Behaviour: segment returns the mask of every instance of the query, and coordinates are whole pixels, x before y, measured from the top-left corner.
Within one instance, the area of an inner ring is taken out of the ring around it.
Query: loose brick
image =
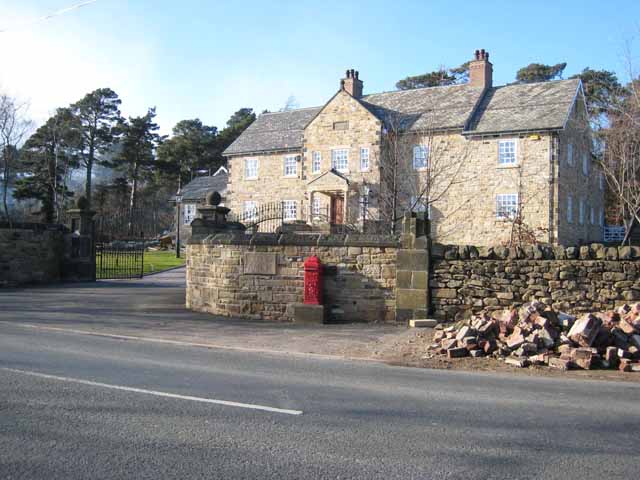
[[[574,342],[584,347],[590,347],[595,339],[602,324],[602,320],[594,315],[588,314],[576,321],[569,331],[568,336]]]
[[[457,347],[459,348],[451,348],[447,349],[447,354],[448,358],[452,359],[453,358],[459,358],[468,356],[469,352],[466,348],[462,347]]]

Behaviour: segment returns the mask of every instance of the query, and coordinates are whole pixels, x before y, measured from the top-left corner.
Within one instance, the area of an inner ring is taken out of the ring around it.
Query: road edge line
[[[279,350],[255,348],[223,345],[182,341],[178,340],[164,339],[156,337],[145,337],[132,335],[116,334],[58,327],[0,321],[0,325],[4,325],[63,333],[67,333],[108,338],[119,340],[128,340],[171,345],[202,348],[218,350],[223,350],[253,353],[263,353],[280,356],[293,356],[308,357],[327,360],[337,360],[358,361],[388,365],[388,363],[382,360],[369,357],[356,357],[326,354],[322,354],[310,352],[295,352]]]
[[[292,415],[302,415],[303,411],[299,410],[285,409],[256,404],[206,398],[172,393],[126,386],[105,383],[82,379],[48,374],[32,371],[28,371],[6,367],[0,367],[0,371],[4,371],[47,379],[90,386],[135,393],[147,394],[161,397],[205,403],[240,408]]]

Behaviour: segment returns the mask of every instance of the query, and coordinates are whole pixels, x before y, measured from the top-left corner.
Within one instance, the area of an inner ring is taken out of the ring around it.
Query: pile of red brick
[[[506,311],[483,312],[460,324],[436,331],[431,349],[450,358],[470,356],[474,357],[493,356],[519,368],[531,365],[546,365],[564,370],[570,369],[617,368],[623,371],[640,371],[640,304],[621,306],[615,311],[585,315],[579,318],[558,312],[539,302],[532,302],[518,309],[514,308]]]

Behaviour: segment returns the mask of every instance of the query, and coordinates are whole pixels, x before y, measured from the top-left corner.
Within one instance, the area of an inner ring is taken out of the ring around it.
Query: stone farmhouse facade
[[[540,83],[492,86],[493,68],[487,51],[475,51],[467,84],[388,92],[365,95],[358,71],[348,70],[336,94],[323,106],[261,115],[226,151],[229,171],[227,205],[233,212],[250,214],[263,205],[281,202],[285,221],[302,221],[318,229],[340,226],[368,232],[385,227],[408,210],[428,210],[433,238],[439,242],[453,244],[497,245],[508,243],[516,231],[540,242],[569,245],[602,240],[604,217],[604,180],[591,158],[591,138],[583,89],[580,80],[563,80]]]

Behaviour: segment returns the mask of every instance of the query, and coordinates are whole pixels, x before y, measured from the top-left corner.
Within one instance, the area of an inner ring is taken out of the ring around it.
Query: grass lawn
[[[144,256],[144,275],[183,265],[185,264],[184,252],[182,258],[176,258],[175,251],[145,251]]]

